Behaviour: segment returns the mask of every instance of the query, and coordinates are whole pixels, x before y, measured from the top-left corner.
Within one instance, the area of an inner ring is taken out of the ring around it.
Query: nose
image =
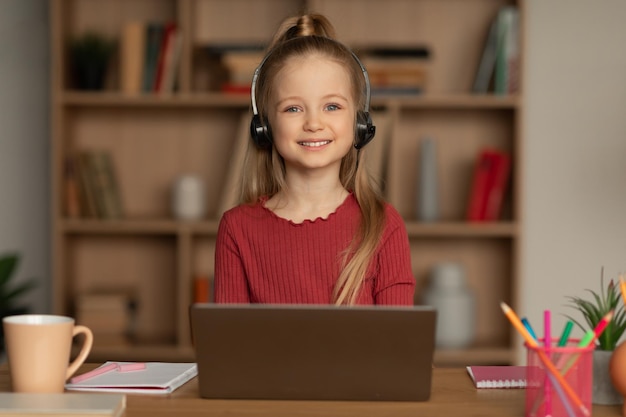
[[[303,128],[308,131],[315,131],[323,129],[323,124],[321,116],[318,111],[309,111],[306,113],[305,122]]]

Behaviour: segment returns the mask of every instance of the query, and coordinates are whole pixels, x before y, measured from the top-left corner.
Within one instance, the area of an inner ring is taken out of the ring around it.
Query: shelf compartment
[[[206,219],[216,218],[218,199],[209,197],[221,194],[234,145],[236,132],[242,114],[239,109],[217,109],[208,113],[202,109],[186,109],[182,108],[153,110],[142,108],[128,111],[124,108],[89,108],[68,111],[66,117],[68,146],[75,151],[94,149],[110,151],[117,177],[124,180],[118,181],[125,216],[132,218],[171,218],[171,189],[178,176],[185,174],[197,175],[205,184],[207,210]]]
[[[177,265],[176,252],[176,239],[170,237],[100,236],[66,235],[66,258],[72,260],[67,264],[66,281],[62,284],[63,297],[62,304],[64,312],[74,314],[74,302],[79,293],[125,292],[131,295],[136,303],[133,334],[136,340],[145,343],[176,343],[176,318],[179,313],[176,304],[176,278]]]
[[[61,227],[64,232],[70,234],[81,234],[104,235],[109,234],[126,235],[144,235],[158,234],[171,235],[183,233],[194,233],[204,235],[213,235],[217,233],[218,224],[218,220],[194,221],[179,221],[171,219],[141,219],[108,220],[84,219],[67,219],[61,222]]]
[[[506,238],[451,238],[410,238],[413,272],[416,279],[416,293],[415,298],[416,304],[420,304],[422,291],[427,285],[432,268],[438,263],[449,262],[459,263],[463,268],[467,283],[475,297],[476,305],[476,330],[474,344],[482,346],[507,346],[510,340],[510,325],[500,310],[500,302],[504,301],[513,306],[513,281],[509,278],[514,275],[513,262],[514,241]]]
[[[465,220],[474,167],[480,151],[483,147],[494,147],[507,152],[512,152],[514,140],[514,112],[505,109],[485,111],[478,109],[444,110],[438,109],[414,109],[400,108],[399,113],[399,121],[389,151],[389,159],[395,162],[389,165],[386,190],[389,200],[406,220],[411,221],[416,220],[420,143],[425,138],[431,138],[435,144],[438,172],[439,220],[445,222]],[[511,193],[506,193],[501,218],[511,222]],[[514,184],[515,164],[512,168],[509,184]]]

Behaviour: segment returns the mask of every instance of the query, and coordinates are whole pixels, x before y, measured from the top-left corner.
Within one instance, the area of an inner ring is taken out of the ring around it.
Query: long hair
[[[256,102],[259,115],[263,123],[269,125],[265,109],[271,101],[274,90],[274,81],[287,60],[293,57],[301,57],[315,55],[326,57],[340,64],[349,71],[356,108],[361,109],[365,106],[365,82],[361,68],[348,48],[334,39],[335,30],[328,20],[323,15],[311,14],[290,18],[283,22],[271,42],[256,84]],[[346,250],[341,256],[342,269],[333,292],[333,299],[336,304],[354,304],[358,298],[359,292],[380,239],[385,222],[384,203],[378,188],[363,164],[358,163],[367,147],[359,150],[352,147],[341,163],[340,172],[340,182],[346,190],[353,192],[359,205],[362,216],[358,232]],[[243,175],[241,202],[245,204],[254,204],[262,197],[270,197],[286,187],[284,160],[273,146],[269,149],[259,149],[251,139],[248,145]]]

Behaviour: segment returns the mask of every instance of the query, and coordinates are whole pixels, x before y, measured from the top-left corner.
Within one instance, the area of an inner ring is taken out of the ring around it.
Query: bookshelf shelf
[[[249,96],[244,94],[205,93],[173,94],[168,95],[146,94],[130,96],[117,92],[107,92],[87,93],[75,91],[61,93],[61,100],[63,104],[68,106],[103,107],[111,106],[128,107],[213,107],[217,106],[224,107],[245,108],[250,105]],[[435,109],[509,109],[514,110],[519,107],[519,97],[513,96],[478,95],[467,94],[445,95],[434,95],[424,94],[416,97],[384,96],[376,96],[372,98],[372,106],[377,107],[395,106],[410,109],[430,108]]]
[[[521,161],[523,146],[521,127],[523,88],[514,94],[474,93],[472,87],[491,23],[502,6],[517,5],[523,17],[523,0],[411,0],[341,0],[109,0],[101,3],[88,0],[53,0],[50,7],[52,44],[51,128],[53,285],[55,314],[74,315],[76,297],[86,292],[130,291],[139,298],[136,327],[140,342],[111,346],[95,345],[90,360],[193,360],[187,310],[193,299],[194,278],[200,275],[212,278],[216,234],[230,176],[238,164],[230,160],[237,149],[238,138],[246,134],[250,108],[249,94],[223,94],[215,84],[218,77],[205,47],[245,42],[265,43],[283,18],[306,9],[326,14],[337,27],[339,39],[361,51],[380,46],[428,47],[432,54],[425,67],[427,74],[424,91],[418,95],[373,95],[372,100],[373,118],[378,130],[369,152],[381,162],[377,169],[386,197],[406,220],[417,287],[416,304],[434,266],[439,262],[460,261],[478,301],[476,340],[468,349],[436,351],[435,362],[438,366],[514,362],[517,346],[509,324],[502,317],[499,301],[518,306],[522,202]],[[122,93],[121,66],[118,57],[112,61],[103,91],[84,91],[73,88],[67,39],[91,29],[118,41],[126,23],[131,22],[176,22],[183,34],[176,90],[169,93]],[[66,216],[65,188],[66,160],[79,152],[96,149],[107,151],[113,159],[125,215],[117,220]],[[473,169],[481,149],[494,146],[511,154],[513,167],[501,214],[496,221],[474,223],[465,221]],[[420,143],[426,136],[434,140],[437,150],[440,214],[438,222],[419,221],[416,211]],[[207,214],[199,221],[178,221],[170,215],[171,184],[182,174],[194,174],[205,183]]]
[[[469,224],[466,222],[449,222],[431,223],[405,222],[409,237],[463,237],[490,238],[494,237],[511,238],[515,238],[518,234],[518,229],[517,224],[509,222],[507,223],[493,223]]]

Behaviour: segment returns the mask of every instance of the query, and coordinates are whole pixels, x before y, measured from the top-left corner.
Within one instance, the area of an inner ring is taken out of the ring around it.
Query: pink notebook
[[[468,373],[472,379],[476,388],[526,388],[526,366],[467,366]]]

